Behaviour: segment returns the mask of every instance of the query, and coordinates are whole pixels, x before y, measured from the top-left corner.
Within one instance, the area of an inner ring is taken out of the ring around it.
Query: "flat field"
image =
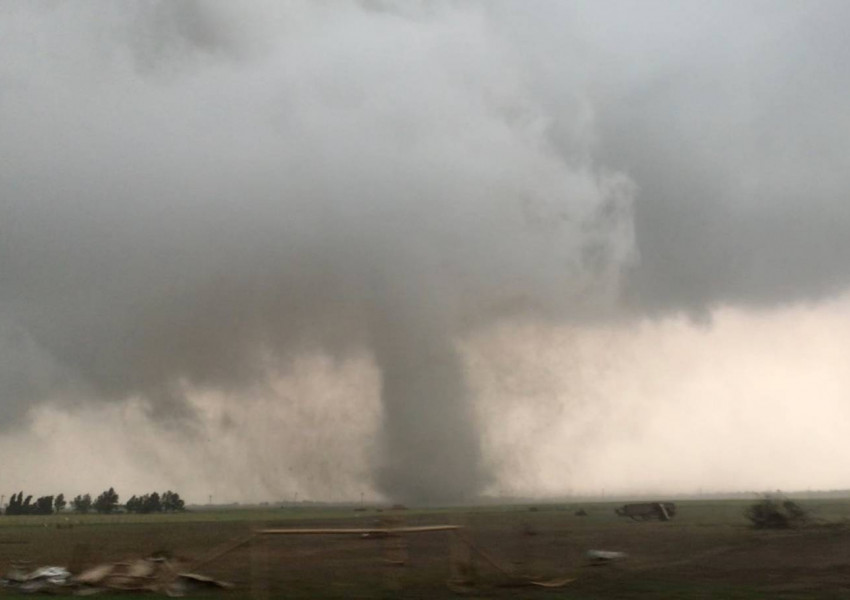
[[[99,563],[167,553],[188,566],[248,537],[259,528],[373,527],[388,521],[409,526],[459,524],[471,545],[457,541],[453,532],[433,532],[386,538],[345,535],[261,536],[198,567],[198,572],[235,583],[234,591],[203,593],[204,598],[454,598],[466,596],[484,598],[596,599],[601,598],[779,598],[783,599],[850,598],[850,500],[799,501],[813,516],[812,524],[796,530],[758,531],[750,529],[742,511],[751,501],[678,501],[678,516],[670,522],[637,522],[614,515],[615,503],[561,504],[388,511],[344,509],[272,508],[189,512],[175,515],[62,515],[47,517],[0,517],[0,570],[15,562],[26,561],[33,566],[66,565],[73,570]],[[590,549],[626,552],[625,560],[603,566],[589,566],[585,555]],[[548,580],[570,576],[575,580],[558,589],[517,585],[524,579]],[[583,508],[589,516],[575,516],[576,509]]]

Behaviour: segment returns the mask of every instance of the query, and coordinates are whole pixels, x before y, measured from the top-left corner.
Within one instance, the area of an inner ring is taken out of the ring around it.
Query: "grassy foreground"
[[[800,501],[814,516],[809,527],[783,531],[756,531],[749,528],[742,511],[751,501],[679,501],[679,513],[672,522],[636,522],[615,516],[613,503],[519,506],[391,511],[355,511],[349,508],[269,508],[197,511],[170,515],[0,516],[0,570],[17,561],[39,565],[64,565],[76,570],[93,564],[166,553],[187,566],[262,527],[371,527],[389,518],[404,525],[461,524],[471,547],[448,532],[409,535],[402,540],[343,535],[325,536],[266,536],[233,550],[198,568],[199,572],[235,583],[233,592],[203,592],[198,598],[455,598],[462,596],[486,598],[780,598],[785,599],[850,598],[850,504],[850,500]],[[590,549],[626,552],[624,561],[604,566],[590,566],[585,555]],[[563,578],[568,575],[575,580],[561,588],[517,587],[518,580]],[[589,514],[585,517],[574,516],[579,506]]]

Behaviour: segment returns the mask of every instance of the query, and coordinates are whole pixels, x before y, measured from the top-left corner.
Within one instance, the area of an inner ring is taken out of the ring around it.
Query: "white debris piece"
[[[626,552],[598,550],[588,550],[586,554],[587,557],[592,564],[604,564],[625,559],[627,556]]]

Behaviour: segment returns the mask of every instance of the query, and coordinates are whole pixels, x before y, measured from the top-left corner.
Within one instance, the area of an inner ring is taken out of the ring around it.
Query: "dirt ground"
[[[502,598],[850,598],[850,525],[845,525],[850,500],[815,506],[815,522],[799,530],[755,531],[746,526],[741,502],[679,503],[679,515],[671,522],[638,522],[615,516],[612,504],[584,504],[588,517],[575,516],[576,505],[490,507],[481,509],[387,511],[339,509],[309,513],[283,509],[221,513],[194,513],[146,520],[142,517],[0,517],[0,569],[23,560],[34,566],[56,564],[76,570],[96,563],[164,553],[188,566],[250,536],[255,529],[266,527],[373,527],[389,519],[407,525],[453,524],[463,526],[464,543],[451,532],[434,532],[387,538],[352,535],[308,536],[261,536],[199,567],[196,571],[237,584],[234,591],[218,594],[223,598],[454,598],[464,596]],[[603,566],[590,565],[587,550],[624,551],[626,559]],[[567,578],[575,579],[563,587],[550,589],[518,585],[523,581]]]

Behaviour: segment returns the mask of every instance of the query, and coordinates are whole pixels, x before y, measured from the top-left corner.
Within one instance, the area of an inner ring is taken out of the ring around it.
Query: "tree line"
[[[185,503],[176,492],[169,490],[161,494],[154,492],[140,496],[132,496],[123,506],[119,502],[119,494],[111,487],[93,499],[90,494],[78,495],[70,501],[70,508],[76,513],[85,514],[93,511],[102,514],[121,512],[139,513],[180,512],[185,510]],[[32,495],[25,496],[21,491],[11,495],[5,513],[7,515],[47,515],[64,511],[68,504],[63,494],[43,496],[34,500]]]
[[[58,512],[64,509],[67,504],[62,493],[55,496],[44,496],[40,497],[33,502],[33,496],[29,495],[24,498],[23,491],[16,494],[12,494],[8,503],[5,514],[10,515],[34,514],[41,515],[51,514],[55,511]]]

